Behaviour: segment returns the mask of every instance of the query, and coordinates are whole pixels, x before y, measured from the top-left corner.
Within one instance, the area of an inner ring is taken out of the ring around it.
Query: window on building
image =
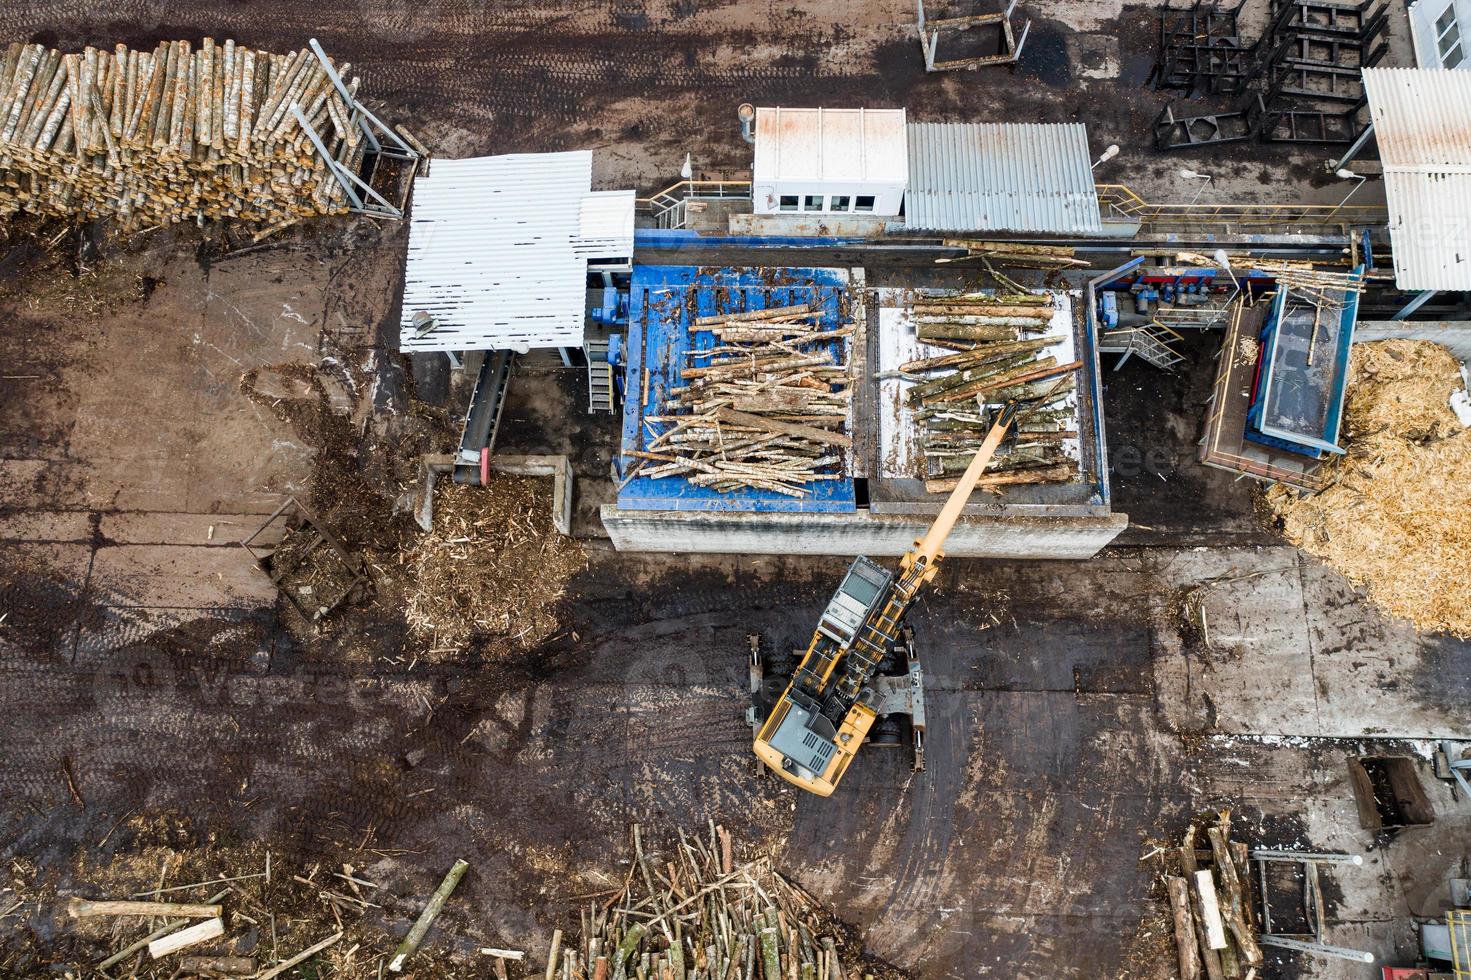
[[[779,199],[779,211],[797,211],[799,206],[799,198],[795,195],[782,195]]]
[[[810,212],[823,211],[824,196],[820,195],[806,195],[803,201],[803,210]]]
[[[1451,3],[1436,22],[1435,27],[1437,53],[1443,68],[1448,69],[1457,68],[1465,58],[1462,42],[1460,26],[1456,17],[1455,4]]]
[[[856,196],[853,210],[857,212],[870,212],[874,211],[876,203],[876,197],[872,195],[860,195]]]
[[[835,212],[846,212],[850,210],[852,197],[848,195],[835,195],[830,198],[830,205],[829,210]]]

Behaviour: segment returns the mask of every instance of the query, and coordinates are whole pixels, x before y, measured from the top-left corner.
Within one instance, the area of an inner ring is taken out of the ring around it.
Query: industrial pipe
[[[755,107],[750,103],[743,103],[738,108],[738,116],[741,122],[742,132],[743,137],[746,142],[754,145],[756,141],[754,126],[756,111]]]

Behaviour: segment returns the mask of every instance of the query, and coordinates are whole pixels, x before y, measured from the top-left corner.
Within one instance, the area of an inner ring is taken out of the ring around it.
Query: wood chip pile
[[[555,939],[546,977],[592,977],[607,980],[678,977],[688,980],[831,980],[868,978],[874,971],[849,952],[846,938],[813,897],[774,870],[767,856],[746,860],[736,856],[730,834],[712,824],[706,838],[681,836],[672,853],[652,854],[634,827],[634,859],[621,892],[583,910],[580,941],[558,951]]]
[[[406,617],[412,633],[430,641],[431,654],[442,657],[454,654],[473,641],[508,652],[530,649],[554,634],[559,626],[557,604],[565,594],[567,583],[588,564],[580,543],[557,532],[551,522],[552,487],[550,478],[495,475],[486,487],[466,486],[442,479],[435,487],[432,531],[416,539],[399,559],[408,573]]]
[[[1259,939],[1261,927],[1254,899],[1250,851],[1245,843],[1231,840],[1230,811],[1203,815],[1189,826],[1179,848],[1157,849],[1166,869],[1164,879],[1171,907],[1178,959],[1178,976],[1183,980],[1238,980],[1258,974],[1265,960]]]
[[[1327,562],[1367,591],[1372,601],[1391,614],[1408,620],[1421,630],[1471,637],[1471,594],[1464,579],[1471,543],[1471,432],[1450,409],[1451,397],[1465,388],[1457,359],[1443,348],[1432,343],[1398,340],[1352,345],[1349,396],[1342,429],[1347,456],[1324,466],[1325,489],[1307,496],[1282,486],[1271,487],[1266,497],[1290,541]]]
[[[691,356],[700,365],[681,368],[681,385],[672,389],[667,414],[645,418],[652,434],[645,450],[627,452],[641,463],[639,475],[654,478],[680,476],[693,484],[727,492],[753,488],[798,498],[809,495],[813,482],[840,479],[851,440],[846,432],[851,394],[846,354],[853,327],[833,323],[821,309],[805,304],[755,311],[697,318],[691,326]],[[716,347],[694,350],[695,333],[712,333]]]
[[[0,65],[0,216],[21,211],[64,217],[116,217],[126,226],[227,218],[277,227],[311,216],[345,212],[346,197],[290,109],[299,104],[333,157],[356,172],[368,144],[349,122],[349,109],[315,55],[308,48],[283,56],[206,38],[197,50],[186,41],[162,41],[151,53],[118,45],[111,51],[91,48],[68,54],[36,44],[10,44]],[[346,84],[355,93],[358,78]]]
[[[1064,451],[1065,440],[1077,440],[1068,405],[1076,390],[1079,362],[1059,363],[1058,358],[1042,351],[1059,343],[1059,337],[1047,335],[1053,311],[1050,296],[1025,293],[1005,295],[974,294],[918,297],[912,306],[919,339],[932,347],[951,351],[906,362],[900,366],[901,378],[912,383],[906,393],[915,419],[922,428],[921,440],[926,464],[926,490],[943,494],[952,490],[991,427],[992,417],[980,404],[1001,405],[1015,400],[1029,415],[997,453],[978,486],[1065,482],[1076,477],[1077,468]]]

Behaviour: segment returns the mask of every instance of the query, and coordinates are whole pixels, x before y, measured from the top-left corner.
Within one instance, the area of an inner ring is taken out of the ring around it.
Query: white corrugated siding
[[[1401,290],[1471,290],[1471,72],[1421,69],[1365,69],[1363,74],[1376,140],[1383,165],[1396,284]]]
[[[575,253],[588,260],[603,260],[632,257],[636,206],[634,190],[616,191],[592,192],[584,196],[580,204],[579,239],[574,245]]]
[[[592,157],[589,151],[435,160],[431,174],[416,181],[406,266],[401,325],[401,348],[406,351],[482,350],[580,347],[584,339],[586,255],[601,255],[617,241],[632,249],[632,192],[625,193],[629,224],[614,231],[606,200],[593,204],[586,220],[599,237],[595,244],[584,241],[584,201],[590,197]],[[439,325],[423,338],[414,338],[413,315],[421,309],[435,317]]]
[[[908,123],[909,185],[905,201],[905,224],[909,230],[942,232],[996,231],[1064,234],[1100,232],[1101,220],[1085,127],[1081,124],[982,124]]]

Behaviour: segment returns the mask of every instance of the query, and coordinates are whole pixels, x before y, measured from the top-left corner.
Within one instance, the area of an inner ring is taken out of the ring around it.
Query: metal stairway
[[[1100,335],[1098,349],[1100,353],[1114,353],[1124,355],[1115,366],[1115,371],[1135,354],[1148,363],[1164,370],[1171,370],[1185,359],[1168,344],[1171,338],[1178,339],[1179,335],[1158,324],[1152,322],[1139,326],[1122,327],[1105,331]]]
[[[614,409],[613,379],[613,367],[608,361],[609,344],[606,337],[588,337],[584,349],[587,359],[588,413],[612,413]]]

